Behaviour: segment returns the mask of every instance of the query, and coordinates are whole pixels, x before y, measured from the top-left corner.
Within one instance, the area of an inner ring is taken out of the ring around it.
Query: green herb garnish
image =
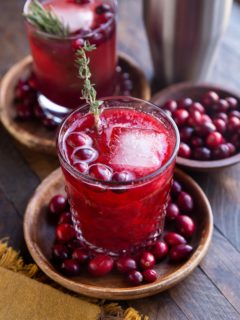
[[[79,70],[79,77],[83,80],[84,80],[81,99],[84,99],[90,106],[90,112],[94,114],[96,126],[99,128],[99,124],[100,118],[99,118],[101,111],[99,107],[102,105],[103,101],[99,100],[96,99],[97,92],[96,91],[93,84],[91,82],[91,72],[89,66],[90,59],[87,57],[86,52],[90,52],[96,49],[95,45],[90,45],[89,41],[84,41],[84,46],[77,50],[76,54],[77,58],[76,60]]]
[[[32,24],[40,30],[47,33],[58,36],[63,37],[65,37],[69,35],[69,27],[65,25],[64,24],[57,16],[53,11],[45,9],[42,5],[38,0],[33,0],[30,4],[28,8],[29,13],[24,13],[24,15],[31,24]]]

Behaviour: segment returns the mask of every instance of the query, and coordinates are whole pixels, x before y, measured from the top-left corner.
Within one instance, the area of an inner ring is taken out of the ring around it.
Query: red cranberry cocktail
[[[88,54],[91,60],[90,65],[92,72],[92,79],[100,96],[110,95],[113,90],[116,62],[116,9],[115,0],[42,0],[41,3],[45,9],[50,10],[68,27],[69,33],[67,36],[58,36],[44,32],[39,30],[27,20],[27,30],[31,51],[33,58],[33,66],[37,79],[37,85],[40,92],[50,100],[62,106],[69,108],[76,108],[80,103],[80,99],[82,83],[78,76],[78,71],[76,65],[76,52],[83,44],[84,40],[88,40],[92,44],[96,44],[96,49]],[[25,5],[24,12],[27,13],[32,0],[28,0]]]
[[[115,97],[117,98],[106,98],[101,108],[100,123],[97,127],[94,118],[87,105],[78,109],[65,120],[60,129],[58,137],[58,153],[65,180],[67,192],[78,237],[88,248],[98,252],[106,252],[111,255],[118,255],[124,253],[132,253],[156,240],[162,232],[165,218],[165,211],[172,180],[175,159],[179,144],[179,137],[176,125],[161,109],[148,102],[133,98]]]

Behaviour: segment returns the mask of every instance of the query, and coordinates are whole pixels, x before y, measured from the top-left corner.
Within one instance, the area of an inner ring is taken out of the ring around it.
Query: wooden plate
[[[224,98],[230,96],[234,97],[238,100],[240,106],[240,95],[234,92],[230,89],[225,88],[218,86],[210,84],[202,84],[187,82],[183,82],[185,83],[175,84],[170,86],[160,91],[151,98],[152,102],[160,106],[165,102],[170,99],[177,100],[182,98],[189,97],[196,101],[200,101],[201,96],[208,91],[212,90],[217,92],[220,97]],[[201,171],[211,171],[219,169],[233,165],[240,162],[240,152],[234,156],[219,160],[205,161],[200,161],[177,157],[177,164],[192,170]]]
[[[16,112],[14,102],[14,89],[18,79],[29,74],[32,68],[32,56],[28,56],[16,64],[9,70],[2,80],[0,96],[0,117],[3,124],[12,136],[21,143],[34,150],[43,152],[49,154],[56,154],[55,143],[55,132],[47,129],[36,120],[26,121],[16,121]],[[144,74],[134,61],[125,54],[120,53],[119,56],[119,64],[125,72],[129,72],[134,85],[133,92],[133,96],[145,100],[149,100],[151,96],[151,93],[149,85]]]
[[[186,190],[192,195],[195,202],[196,209],[193,217],[196,222],[196,231],[191,243],[194,247],[194,252],[187,262],[179,264],[170,264],[164,261],[156,266],[156,270],[159,274],[158,280],[151,284],[146,284],[136,287],[129,287],[121,275],[114,273],[101,278],[94,278],[86,274],[72,278],[67,278],[60,274],[50,262],[51,253],[51,249],[54,239],[54,227],[47,222],[47,212],[46,207],[51,197],[56,194],[64,192],[64,188],[63,177],[59,168],[45,179],[37,189],[29,203],[25,214],[24,223],[24,233],[26,242],[29,250],[33,258],[40,268],[52,279],[63,286],[71,290],[84,295],[92,297],[115,300],[120,300],[135,299],[153,295],[169,288],[181,281],[192,272],[200,262],[206,253],[211,240],[213,229],[213,220],[211,208],[207,198],[199,186],[187,175],[179,170],[174,171],[176,179],[180,181]]]

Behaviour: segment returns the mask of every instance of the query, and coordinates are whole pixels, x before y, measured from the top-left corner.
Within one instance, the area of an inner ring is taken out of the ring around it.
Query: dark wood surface
[[[191,174],[202,187],[206,193],[211,203],[214,215],[215,223],[214,237],[208,254],[199,267],[184,281],[170,290],[150,298],[133,301],[128,303],[154,319],[172,320],[177,319],[200,319],[204,320],[213,319],[240,319],[240,199],[239,195],[240,185],[240,164],[216,173],[206,174]],[[40,180],[59,165],[55,158],[33,153],[19,145],[0,127],[0,238],[6,236],[10,237],[10,244],[21,251],[26,259],[30,259],[25,248],[22,231],[22,219],[27,202]],[[28,48],[21,13],[24,1],[20,0],[0,1],[0,31],[1,35],[0,66],[0,75],[4,74],[12,64],[24,57],[28,52]],[[151,78],[152,70],[148,48],[141,18],[141,0],[120,0],[119,35],[119,48],[134,58],[142,67],[149,79]],[[221,84],[240,91],[240,44],[239,40],[240,20],[240,4],[235,2],[229,27],[219,49],[214,67],[209,78],[212,82]]]

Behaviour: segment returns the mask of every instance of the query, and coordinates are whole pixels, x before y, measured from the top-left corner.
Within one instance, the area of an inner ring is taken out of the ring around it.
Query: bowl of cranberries
[[[159,106],[172,116],[179,128],[181,142],[177,159],[178,164],[195,170],[204,171],[226,167],[240,162],[240,96],[227,89],[208,84],[202,84],[182,83],[173,85],[159,92],[152,98],[152,102]]]
[[[114,257],[106,252],[99,253],[90,250],[77,239],[69,205],[64,188],[64,183],[60,168],[49,176],[42,182],[29,202],[24,219],[24,235],[29,250],[33,258],[42,271],[59,284],[75,292],[91,297],[115,300],[121,300],[134,299],[149,296],[165,290],[181,281],[194,270],[206,254],[212,237],[213,221],[211,208],[207,198],[199,186],[187,175],[179,170],[175,170],[174,179],[170,195],[170,200],[166,209],[166,219],[164,231],[161,237],[137,252]]]

